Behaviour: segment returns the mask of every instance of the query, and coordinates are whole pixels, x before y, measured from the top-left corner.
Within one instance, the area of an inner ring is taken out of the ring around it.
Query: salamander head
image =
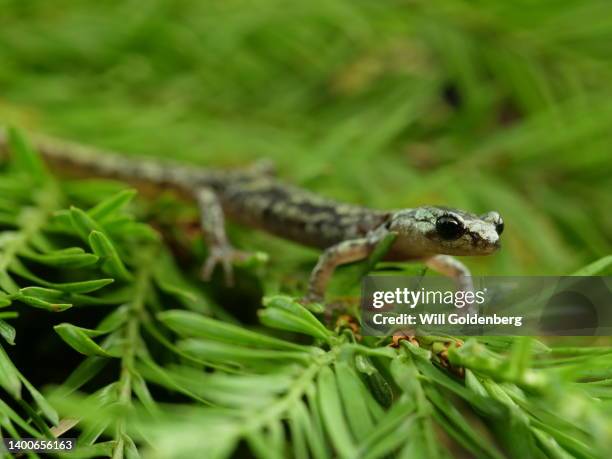
[[[461,255],[484,255],[492,253],[500,247],[500,236],[504,228],[504,223],[499,213],[492,211],[479,216],[458,210],[441,207],[426,206],[413,209],[401,210],[393,214],[387,224],[388,229],[398,234],[393,250],[396,254],[412,257],[424,257],[436,254]]]

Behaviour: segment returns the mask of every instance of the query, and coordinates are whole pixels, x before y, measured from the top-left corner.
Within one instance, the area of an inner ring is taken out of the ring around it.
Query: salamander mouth
[[[501,248],[501,244],[500,240],[498,240],[492,243],[488,242],[482,246],[483,250],[483,254],[491,254],[496,252]]]
[[[475,231],[469,231],[469,229],[466,233],[469,238],[471,239],[471,243],[474,251],[479,253],[488,254],[495,252],[501,248],[501,242],[498,236],[494,241],[482,235]]]

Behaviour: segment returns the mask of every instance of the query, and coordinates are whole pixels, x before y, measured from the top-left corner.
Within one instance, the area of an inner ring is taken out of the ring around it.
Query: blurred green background
[[[497,209],[506,219],[503,251],[492,257],[467,262],[477,274],[566,274],[612,251],[612,3],[608,1],[381,1],[313,0],[307,2],[226,0],[190,1],[183,0],[76,2],[65,0],[0,0],[0,122],[129,153],[171,157],[204,165],[239,167],[264,156],[276,160],[283,178],[336,198],[378,207],[409,207],[421,204],[441,204],[479,212]],[[273,252],[273,264],[288,253],[302,257],[302,251],[274,252],[289,245],[249,232],[243,244]]]

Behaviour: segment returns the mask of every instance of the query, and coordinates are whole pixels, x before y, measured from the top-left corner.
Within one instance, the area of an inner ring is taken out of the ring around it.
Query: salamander
[[[488,255],[499,249],[504,223],[499,213],[494,211],[479,215],[461,210],[438,206],[428,206],[391,210],[379,210],[333,200],[278,180],[272,168],[265,164],[242,170],[219,170],[145,158],[136,158],[39,135],[30,137],[36,150],[51,162],[86,170],[94,174],[128,180],[149,182],[162,187],[172,187],[194,198],[200,210],[203,235],[209,247],[209,255],[202,268],[203,279],[209,279],[216,266],[221,264],[227,280],[231,283],[233,262],[243,259],[248,255],[234,248],[229,241],[225,229],[225,218],[322,251],[310,277],[305,301],[322,301],[329,281],[337,266],[367,258],[381,240],[391,233],[395,238],[385,257],[389,260],[422,261],[430,268],[455,279],[461,288],[471,288],[471,277],[468,268],[451,255],[472,256]],[[8,150],[8,135],[6,129],[0,129],[0,149]]]

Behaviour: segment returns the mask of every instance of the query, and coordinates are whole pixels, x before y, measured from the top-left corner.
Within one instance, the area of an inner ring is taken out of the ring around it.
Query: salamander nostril
[[[495,228],[498,235],[500,235],[503,233],[504,229],[504,223],[500,216],[500,218],[499,220],[496,224]]]
[[[501,235],[504,230],[504,223],[503,219],[499,213],[495,211],[490,211],[485,214],[481,215],[481,219],[487,222],[495,225],[495,229],[498,235]]]

